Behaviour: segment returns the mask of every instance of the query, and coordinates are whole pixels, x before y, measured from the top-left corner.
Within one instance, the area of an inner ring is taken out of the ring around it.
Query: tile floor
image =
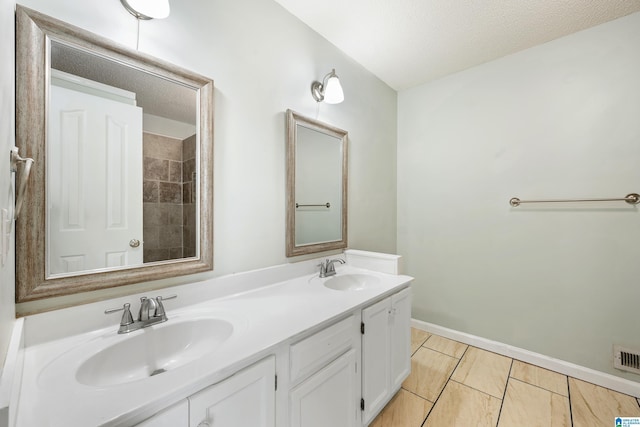
[[[404,382],[401,389],[372,423],[370,427],[490,426],[495,427],[606,427],[615,425],[614,420],[615,416],[640,417],[640,406],[636,398],[607,389],[529,364],[412,328],[412,373]]]

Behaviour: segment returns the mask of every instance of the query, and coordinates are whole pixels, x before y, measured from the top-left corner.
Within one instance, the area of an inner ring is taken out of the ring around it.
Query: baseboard
[[[640,383],[602,372],[520,348],[437,325],[419,320],[412,319],[411,323],[414,328],[438,335],[486,350],[538,366],[619,392],[640,398]]]

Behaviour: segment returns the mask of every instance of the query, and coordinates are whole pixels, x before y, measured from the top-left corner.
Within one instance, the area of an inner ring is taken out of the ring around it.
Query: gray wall
[[[398,94],[398,250],[404,257],[407,273],[415,276],[413,316],[418,319],[501,342],[616,375],[611,365],[612,344],[619,343],[640,349],[638,310],[640,291],[637,272],[640,258],[640,210],[623,203],[526,207],[510,208],[509,198],[540,198],[623,197],[629,192],[640,192],[640,14],[635,14],[480,66]],[[639,376],[623,375],[637,382]]]
[[[213,272],[161,281],[164,285],[181,283],[290,262],[285,255],[285,112],[287,108],[332,124],[350,132],[350,216],[349,245],[354,248],[391,252],[396,252],[396,92],[383,83],[274,2],[261,0],[182,0],[173,3],[169,19],[140,22],[140,50],[212,78],[215,82],[214,143],[215,255]],[[89,0],[72,4],[67,0],[25,0],[22,4],[131,47],[135,46],[136,20],[125,11],[118,1]],[[316,104],[310,93],[310,82],[320,79],[334,67],[342,80],[346,101],[338,105]],[[18,312],[60,307],[78,300],[77,296],[17,305]],[[146,284],[83,295],[79,298],[98,298],[145,290],[155,284]]]

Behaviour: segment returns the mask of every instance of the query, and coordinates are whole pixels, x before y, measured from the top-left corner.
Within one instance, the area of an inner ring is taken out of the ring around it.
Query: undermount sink
[[[54,387],[61,381],[68,381],[69,376],[75,376],[76,381],[81,384],[94,387],[110,387],[142,380],[186,365],[216,351],[234,332],[234,325],[226,320],[215,318],[186,318],[184,319],[170,319],[166,322],[132,332],[125,335],[118,335],[114,332],[76,347],[57,358],[42,371],[39,377],[39,383],[48,388]]]
[[[337,275],[325,281],[324,286],[331,289],[343,291],[355,291],[362,290],[379,285],[381,281],[378,277],[365,274],[346,274],[342,275]]]

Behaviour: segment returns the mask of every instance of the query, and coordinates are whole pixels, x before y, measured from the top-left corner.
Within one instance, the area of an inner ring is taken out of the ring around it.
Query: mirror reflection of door
[[[295,198],[297,205],[295,223],[295,246],[337,241],[342,240],[342,139],[300,125],[296,125],[296,145],[295,174],[296,178],[295,189]]]
[[[142,108],[137,106],[134,93],[52,70],[49,111],[47,199],[49,227],[48,246],[49,275],[81,271],[143,264],[142,173]]]
[[[199,256],[197,214],[198,204],[197,93],[194,89],[65,43],[51,41],[51,54],[48,116],[47,165],[47,276],[112,269]]]

